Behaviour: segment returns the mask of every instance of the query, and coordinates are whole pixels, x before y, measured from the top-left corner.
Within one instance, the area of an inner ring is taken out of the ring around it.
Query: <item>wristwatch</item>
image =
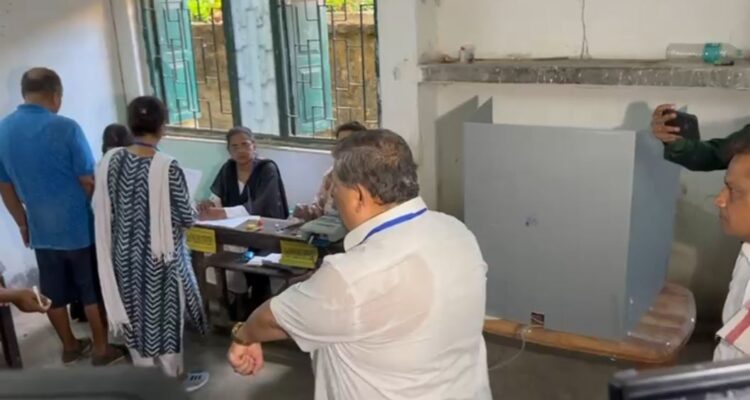
[[[253,344],[243,339],[239,336],[239,333],[244,325],[244,322],[238,322],[233,328],[231,332],[232,342],[244,346],[248,346]]]

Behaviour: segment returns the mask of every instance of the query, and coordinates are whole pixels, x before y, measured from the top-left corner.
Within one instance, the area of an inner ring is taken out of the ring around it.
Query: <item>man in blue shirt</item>
[[[80,299],[90,322],[93,339],[93,365],[106,365],[123,359],[123,352],[109,345],[97,273],[92,214],[89,201],[94,189],[94,161],[92,153],[80,126],[73,120],[57,115],[62,103],[62,86],[60,78],[54,71],[44,68],[33,68],[23,75],[21,86],[25,103],[19,106],[17,110],[0,121],[0,195],[18,226],[25,244],[35,250],[39,269],[41,291],[52,301],[48,316],[63,343],[63,363],[68,364],[76,362],[92,350],[91,339],[77,340],[71,330],[67,306],[73,300]]]

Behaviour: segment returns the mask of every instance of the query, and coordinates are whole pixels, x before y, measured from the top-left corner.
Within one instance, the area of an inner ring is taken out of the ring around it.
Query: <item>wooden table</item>
[[[686,344],[694,330],[696,313],[694,297],[688,289],[668,282],[659,294],[650,310],[626,338],[620,341],[607,340],[533,327],[512,321],[489,319],[485,320],[484,331],[491,334],[517,339],[525,338],[526,342],[552,348],[606,357],[621,361],[632,362],[644,368],[674,365],[680,351]]]
[[[215,233],[217,253],[209,254],[197,251],[192,251],[192,261],[206,309],[211,325],[217,328],[229,328],[235,323],[229,316],[229,296],[225,271],[230,270],[260,274],[284,281],[282,290],[292,283],[310,272],[310,270],[277,264],[272,266],[250,266],[240,260],[241,254],[222,252],[223,246],[228,245],[274,253],[281,253],[281,240],[303,242],[298,229],[302,225],[289,220],[283,220],[263,218],[262,230],[254,231],[249,231],[241,227],[231,228],[218,227],[209,225],[197,225],[196,228],[209,229]],[[318,247],[318,267],[325,255],[344,251],[341,243],[335,243],[328,246]],[[216,284],[210,284],[207,280],[206,270],[210,267],[215,269]]]

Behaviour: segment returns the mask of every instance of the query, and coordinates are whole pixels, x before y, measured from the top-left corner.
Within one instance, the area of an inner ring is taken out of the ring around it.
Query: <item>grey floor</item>
[[[630,367],[604,359],[553,352],[530,346],[517,358],[519,344],[487,337],[489,364],[501,366],[491,371],[490,376],[494,399],[605,399],[608,379],[616,370]],[[186,348],[186,364],[188,369],[204,368],[211,372],[212,378],[207,386],[193,395],[193,399],[311,399],[314,382],[308,356],[298,351],[293,344],[285,343],[270,345],[265,347],[266,367],[257,377],[248,378],[236,376],[224,360],[229,338],[218,335],[213,335],[203,338],[188,334]],[[59,359],[60,346],[45,317],[37,315],[16,315],[16,324],[25,368],[38,368],[61,367]],[[681,362],[686,363],[706,360],[710,358],[713,346],[710,340],[711,334],[697,334],[682,354]],[[76,332],[82,336],[87,335],[85,325],[75,324]]]

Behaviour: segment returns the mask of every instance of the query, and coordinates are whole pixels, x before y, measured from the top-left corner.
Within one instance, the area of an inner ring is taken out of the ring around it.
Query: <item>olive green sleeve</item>
[[[664,152],[664,158],[670,161],[678,164],[692,171],[707,171],[722,170],[726,169],[731,158],[731,146],[739,139],[750,139],[750,124],[741,130],[733,133],[725,138],[712,139],[705,141],[681,140],[665,145]]]

